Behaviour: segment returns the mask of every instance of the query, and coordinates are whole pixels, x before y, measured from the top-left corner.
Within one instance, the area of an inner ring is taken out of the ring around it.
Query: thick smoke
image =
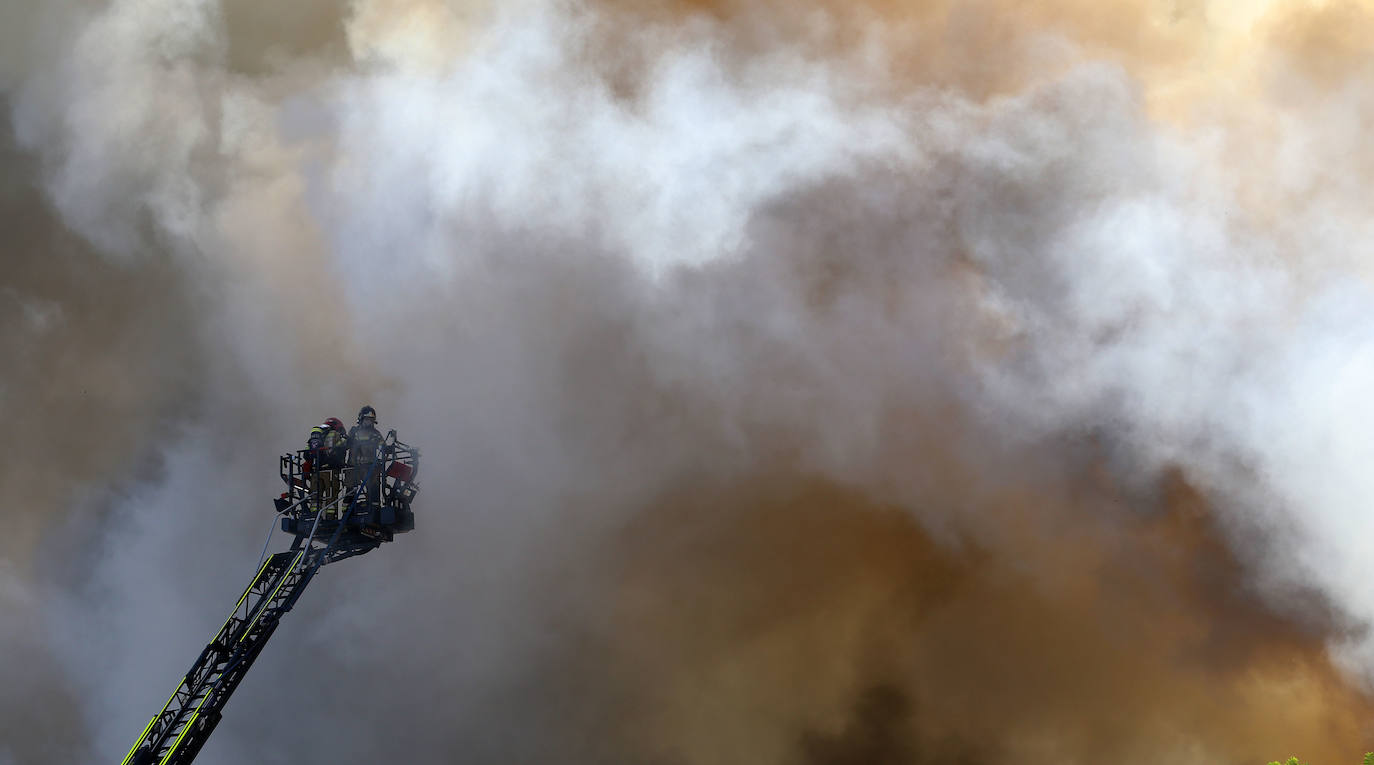
[[[270,518],[276,453],[298,447],[310,424],[369,402],[425,454],[416,534],[323,573],[241,686],[202,762],[597,762],[714,763],[1255,762],[1291,752],[1336,763],[1371,747],[1368,523],[1374,293],[1368,287],[1372,156],[1360,140],[1374,109],[1365,5],[1044,2],[563,4],[358,0],[352,4],[115,0],[102,4],[11,3],[0,15],[0,79],[8,121],[0,138],[8,269],[0,279],[1,390],[14,447],[0,471],[6,537],[0,544],[0,763],[106,761],[122,755],[249,577]]]

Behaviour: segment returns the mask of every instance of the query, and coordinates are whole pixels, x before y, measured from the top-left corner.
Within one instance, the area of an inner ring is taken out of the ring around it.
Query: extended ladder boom
[[[220,629],[182,680],[162,710],[154,716],[121,765],[166,765],[191,762],[220,719],[221,710],[276,628],[282,615],[289,611],[318,568],[317,561],[302,561],[311,550],[308,546],[301,549],[276,553],[266,560]]]
[[[322,502],[321,480],[308,481],[302,454],[284,456],[282,477],[289,489],[277,502],[283,528],[296,536],[290,550],[268,556],[216,635],[212,638],[159,713],[151,719],[120,765],[189,765],[218,724],[225,705],[274,632],[282,616],[290,610],[321,566],[368,552],[415,526],[410,504],[416,493],[419,451],[397,440],[394,430],[387,433],[371,463],[349,468],[356,481],[327,504]]]

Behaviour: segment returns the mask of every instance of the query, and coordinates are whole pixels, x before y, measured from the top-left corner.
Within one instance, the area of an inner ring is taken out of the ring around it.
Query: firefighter
[[[342,421],[333,416],[311,429],[308,441],[309,461],[314,467],[312,490],[315,495],[312,510],[324,509],[326,518],[338,517],[339,471],[345,465],[348,448]]]
[[[329,417],[324,424],[329,427],[329,432],[325,434],[323,441],[322,459],[325,466],[334,469],[342,469],[346,464],[348,448],[347,435],[341,419],[334,417]]]
[[[375,409],[370,406],[363,406],[359,411],[356,424],[347,434],[348,449],[349,483],[350,488],[362,483],[377,456],[377,450],[383,438],[376,427],[377,417]],[[378,465],[367,480],[367,503],[372,504],[379,504],[381,500],[382,466]]]

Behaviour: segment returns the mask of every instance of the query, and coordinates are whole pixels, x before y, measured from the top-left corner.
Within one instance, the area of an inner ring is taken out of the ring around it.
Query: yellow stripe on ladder
[[[144,741],[149,732],[158,719],[164,714],[185,682],[184,677],[159,712],[153,716],[120,765],[129,765],[135,752]],[[222,626],[215,634],[212,641],[222,633],[244,602],[254,587],[262,577],[271,562],[271,556],[262,565],[259,571],[234,607]]]
[[[166,765],[179,746],[185,736],[192,727],[198,718],[200,709],[211,694],[211,692],[207,692],[194,712],[173,744],[159,764],[160,765]]]
[[[242,642],[247,636],[262,614],[270,604],[284,584],[287,578],[305,552],[305,548],[303,548],[292,561],[283,574],[278,584],[273,590],[270,596],[264,599],[262,606],[249,624],[244,630],[238,642]]]
[[[152,717],[140,736],[122,762],[121,765],[128,765],[137,749],[142,744],[154,724],[168,708],[185,681],[183,680],[178,685],[162,709]]]
[[[222,633],[244,602],[254,587],[262,577],[270,564],[273,556],[269,556],[263,563],[259,571],[236,604],[220,629],[215,633],[217,638]]]

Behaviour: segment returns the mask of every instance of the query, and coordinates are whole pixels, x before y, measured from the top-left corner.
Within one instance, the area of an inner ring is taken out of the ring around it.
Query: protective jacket
[[[320,424],[311,429],[307,446],[318,465],[324,469],[336,469],[344,466],[348,450],[346,438],[343,434],[324,424]]]
[[[370,424],[357,424],[349,432],[347,437],[348,465],[353,466],[369,466],[376,457],[377,449],[382,440],[382,436],[375,426]]]

